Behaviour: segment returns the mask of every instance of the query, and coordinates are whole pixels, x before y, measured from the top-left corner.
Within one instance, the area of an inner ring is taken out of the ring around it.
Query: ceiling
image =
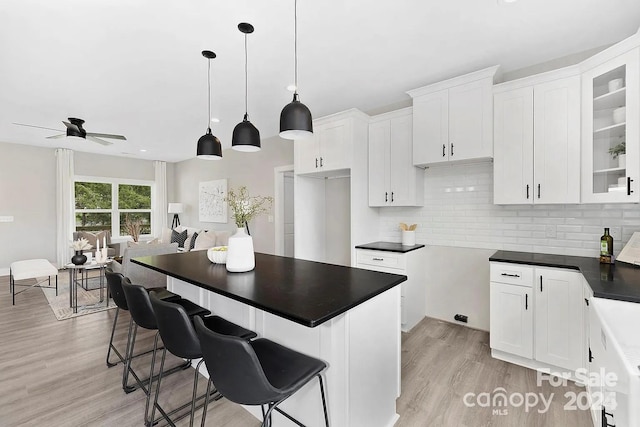
[[[142,0],[1,0],[0,13],[0,141],[150,159],[180,161],[194,157],[198,138],[205,133],[207,125],[207,60],[200,55],[203,49],[213,50],[219,56],[212,61],[212,116],[221,120],[210,125],[225,147],[229,147],[233,127],[242,120],[244,109],[244,39],[236,25],[244,21],[255,25],[255,32],[249,36],[249,115],[264,139],[278,134],[279,113],[293,95],[285,88],[293,82],[293,0],[200,0],[178,1]],[[408,100],[405,91],[499,63],[504,73],[619,41],[635,33],[640,25],[640,2],[636,0],[525,0],[501,5],[498,0],[393,0],[298,0],[299,93],[316,118],[353,107],[366,112]],[[127,135],[127,140],[105,147],[89,141],[45,138],[55,131],[17,126],[14,122],[65,130],[61,121],[70,117],[84,118],[86,131]]]

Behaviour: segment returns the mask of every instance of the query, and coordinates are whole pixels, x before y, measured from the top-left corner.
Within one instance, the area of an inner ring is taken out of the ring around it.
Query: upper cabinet
[[[499,67],[495,66],[469,74],[407,92],[413,99],[413,164],[417,166],[425,166],[449,162],[467,161],[477,159],[484,159],[493,157],[492,87],[494,75]]]
[[[413,124],[411,107],[400,110],[372,117],[369,127],[369,150],[368,154],[369,166],[369,206],[375,207],[386,206],[423,206],[424,170],[414,166],[412,159]]]
[[[354,120],[369,119],[364,114],[355,110],[349,110],[344,112],[314,120],[314,133],[313,138],[306,140],[296,140],[294,144],[294,165],[295,173],[299,175],[314,175],[325,176],[338,175],[344,173],[352,167],[354,132],[355,134]]]
[[[640,153],[639,149],[640,137],[640,76],[639,72],[640,60],[639,47],[624,52],[613,56],[606,51],[587,62],[588,69],[583,70],[582,78],[582,201],[602,203],[619,202],[640,202],[640,196]],[[602,63],[598,63],[603,55]]]
[[[580,77],[576,67],[556,73],[546,73],[533,79],[524,79],[496,86],[494,100],[494,204],[533,204],[580,203],[580,169],[577,160],[580,156]]]

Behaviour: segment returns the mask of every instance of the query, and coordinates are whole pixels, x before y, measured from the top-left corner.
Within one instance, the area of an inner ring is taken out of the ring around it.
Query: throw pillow
[[[203,232],[199,233],[196,239],[195,243],[194,250],[199,250],[208,249],[216,246],[216,233],[213,231],[209,231],[207,232]]]
[[[185,230],[179,233],[174,230],[172,230],[171,237],[171,243],[178,243],[178,247],[180,248],[184,248],[184,245],[187,238],[187,230]]]
[[[198,232],[194,232],[189,241],[188,250],[189,251],[190,251],[194,248],[196,240],[199,234]]]

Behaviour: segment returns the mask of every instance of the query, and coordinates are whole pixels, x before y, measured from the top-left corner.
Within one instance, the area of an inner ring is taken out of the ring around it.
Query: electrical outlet
[[[269,223],[273,223],[274,221],[274,216],[272,215],[268,215],[268,221]]]
[[[556,225],[546,225],[546,230],[545,228],[547,238],[556,238],[557,235],[556,234],[557,230]]]

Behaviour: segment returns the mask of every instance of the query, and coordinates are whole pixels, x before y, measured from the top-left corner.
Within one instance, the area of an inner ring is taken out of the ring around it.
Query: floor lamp
[[[172,223],[171,227],[172,229],[180,225],[179,214],[183,212],[183,204],[181,203],[169,203],[168,206],[168,213],[170,214],[174,214]]]

